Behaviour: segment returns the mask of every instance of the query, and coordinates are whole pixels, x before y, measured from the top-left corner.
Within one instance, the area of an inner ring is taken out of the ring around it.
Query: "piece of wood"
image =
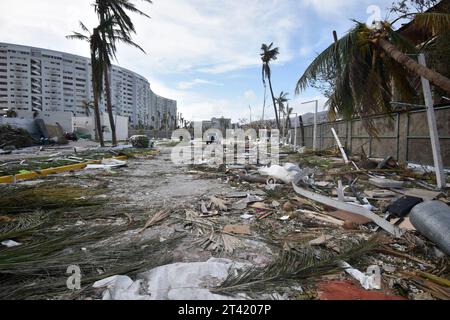
[[[369,198],[374,199],[390,199],[397,196],[398,194],[392,191],[387,190],[383,189],[379,189],[381,190],[368,190],[364,191],[365,195]]]
[[[267,179],[263,177],[257,176],[251,176],[240,173],[239,176],[240,181],[246,181],[244,182],[263,184],[267,184]],[[278,182],[277,180],[277,183],[281,183],[283,182]]]
[[[334,225],[343,226],[345,222],[326,215],[319,213],[307,210],[299,210],[299,212],[303,213],[305,216],[309,218],[318,220],[323,222],[332,224]]]
[[[371,220],[362,216],[354,214],[349,212],[343,211],[338,210],[338,211],[327,212],[326,214],[338,219],[339,219],[345,222],[347,221],[359,225],[364,225],[369,223],[372,222]]]
[[[265,203],[261,202],[255,202],[257,203],[253,203],[249,205],[249,207],[254,209],[265,210],[270,211],[274,209],[267,207]]]
[[[443,195],[443,193],[441,192],[431,191],[422,189],[412,188],[413,189],[409,189],[395,190],[395,191],[402,195],[420,198],[427,201],[431,201],[436,199]]]
[[[334,128],[331,128],[331,130],[335,139],[337,143],[344,160],[345,164],[347,164],[349,163],[349,159],[340,140]]]
[[[376,178],[371,178],[370,180],[369,178],[369,183],[377,187],[382,188],[387,188],[385,189],[394,188],[402,188],[404,184],[404,182],[402,181],[398,181],[386,179]]]
[[[293,183],[293,187],[296,193],[302,196],[325,205],[341,210],[349,212],[368,218],[386,231],[393,235],[395,237],[400,238],[403,233],[401,229],[394,226],[384,219],[375,214],[369,210],[363,207],[358,206],[347,203],[343,203],[329,198],[330,197],[320,195],[301,188],[297,186]]]
[[[226,233],[242,235],[251,235],[251,233],[250,226],[246,225],[228,225],[224,227],[223,231]]]
[[[309,243],[308,244],[312,246],[319,246],[324,244],[328,241],[334,238],[331,236],[322,235],[322,236],[316,239],[309,241]]]
[[[257,218],[257,220],[262,220],[272,215],[274,212],[269,212],[267,213],[266,213]]]

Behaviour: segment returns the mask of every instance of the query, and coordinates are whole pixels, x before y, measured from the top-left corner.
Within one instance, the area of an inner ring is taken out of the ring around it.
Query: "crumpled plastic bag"
[[[340,266],[345,269],[346,272],[354,278],[359,281],[362,287],[367,290],[375,290],[373,289],[380,290],[381,288],[381,279],[379,274],[371,274],[369,275],[365,274],[358,270],[353,268],[352,266],[347,263],[341,260],[340,265]]]
[[[93,286],[95,288],[103,288],[107,289],[103,293],[103,300],[149,300],[151,299],[150,295],[141,295],[140,293],[142,284],[142,280],[134,281],[130,278],[126,276],[117,275],[95,282]]]
[[[302,170],[296,165],[291,163],[287,163],[282,167],[278,165],[273,165],[270,167],[264,167],[259,170],[260,175],[272,177],[284,182],[284,183],[289,184],[293,182],[296,183],[302,179]]]
[[[218,259],[212,258],[206,262],[186,263],[177,263],[159,267],[138,275],[138,281],[134,281],[125,276],[115,276],[99,281],[94,284],[94,288],[105,288],[103,295],[103,300],[223,300],[236,299],[236,297],[229,297],[211,293],[208,288],[215,287],[221,284],[228,276],[231,268],[241,268],[245,265],[241,263],[236,263],[227,259]]]

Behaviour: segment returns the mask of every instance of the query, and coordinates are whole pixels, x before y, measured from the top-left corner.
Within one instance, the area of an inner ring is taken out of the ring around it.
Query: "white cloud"
[[[203,79],[194,79],[194,80],[186,82],[181,82],[177,85],[178,89],[185,90],[193,88],[194,86],[201,85],[208,85],[223,86],[223,84],[213,81],[211,81]]]
[[[253,101],[257,100],[257,97],[254,91],[252,90],[246,90],[244,94],[244,98],[248,100]]]

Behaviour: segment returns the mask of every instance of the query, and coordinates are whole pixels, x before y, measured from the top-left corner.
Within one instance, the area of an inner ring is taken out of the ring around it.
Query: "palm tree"
[[[103,84],[104,62],[100,60],[103,58],[100,48],[104,46],[104,42],[102,36],[102,31],[101,28],[105,27],[101,25],[96,28],[94,28],[92,34],[88,29],[81,21],[80,26],[84,33],[75,32],[71,35],[67,36],[68,39],[71,39],[87,41],[90,45],[92,83],[94,100],[93,100],[95,119],[97,136],[100,141],[100,145],[103,147],[105,146],[101,121],[100,116],[99,104],[101,99]]]
[[[136,33],[135,27],[130,17],[128,16],[127,11],[138,14],[145,17],[150,18],[149,16],[137,8],[133,2],[129,0],[95,0],[93,5],[98,16],[100,21],[105,21],[111,18],[114,18],[116,23],[120,29],[123,34],[129,35],[132,33]],[[141,0],[150,4],[153,2],[150,0]]]
[[[290,100],[286,97],[288,97],[289,93],[284,93],[286,92],[282,91],[279,96],[275,98],[275,100],[278,105],[279,118],[281,121],[281,116],[282,114],[284,118],[286,113],[285,110],[285,103],[286,103]],[[284,125],[283,127],[283,137],[284,135]]]
[[[393,30],[392,24],[388,22],[381,22],[374,30],[362,23],[355,21],[356,26],[352,29],[342,38],[337,41],[316,57],[298,81],[296,89],[297,94],[305,88],[322,73],[333,68],[339,70],[334,90],[328,102],[329,112],[332,117],[341,114],[347,119],[357,116],[361,117],[386,112],[392,111],[391,103],[394,91],[398,98],[406,102],[414,102],[418,100],[417,92],[411,81],[411,75],[424,77],[432,83],[450,93],[450,79],[420,64],[413,59],[409,55],[417,54],[418,50],[409,41]],[[419,27],[431,30],[434,35],[439,36],[450,31],[450,14],[436,13],[421,13],[416,15],[415,24]],[[375,134],[376,130],[370,121],[365,121],[367,128]]]
[[[131,33],[136,33],[135,29],[130,17],[127,15],[126,10],[148,17],[149,16],[141,11],[129,0],[95,0],[94,7],[99,19],[100,25],[103,25],[110,22],[110,29],[102,28],[102,37],[105,43],[104,48],[109,48],[102,53],[104,56],[104,75],[106,99],[106,108],[108,112],[112,135],[112,142],[114,146],[117,145],[116,131],[113,110],[111,94],[109,70],[111,69],[111,59],[116,59],[116,42],[120,41],[124,43],[135,47],[145,53],[146,52],[131,40]],[[149,0],[143,0],[149,3],[153,3]],[[120,30],[114,30],[116,25]]]
[[[89,101],[85,100],[82,102],[84,111],[86,116],[88,117],[92,116],[91,115],[90,109],[93,108],[94,108],[94,103],[93,101]]]
[[[269,44],[271,45],[262,44],[261,51],[261,59],[263,63],[262,68],[262,78],[264,86],[266,86],[266,79],[268,79],[269,85],[270,90],[272,98],[275,114],[278,130],[281,131],[281,128],[274,94],[271,81],[271,73],[270,62],[277,60],[279,53],[279,47],[273,48],[273,43]]]

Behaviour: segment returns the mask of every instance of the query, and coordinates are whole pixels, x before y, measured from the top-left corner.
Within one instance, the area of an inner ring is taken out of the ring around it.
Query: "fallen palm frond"
[[[153,226],[166,219],[170,216],[170,210],[163,210],[158,212],[149,219],[145,225],[140,231],[139,233],[141,233],[145,231],[147,229]]]
[[[116,246],[105,246],[95,247],[96,242],[120,231],[109,228],[94,234],[90,233],[78,237],[74,234],[68,239],[62,238],[9,249],[0,253],[0,280],[2,290],[0,290],[0,299],[31,299],[58,298],[65,294],[69,299],[87,291],[94,291],[91,287],[94,282],[114,275],[133,275],[172,262],[170,253],[182,237],[178,237],[162,242],[158,239],[137,242],[131,244],[127,242]],[[67,268],[73,265],[79,267],[82,272],[81,283],[83,290],[79,291],[72,291],[67,288],[67,279],[72,274],[66,274]]]
[[[378,239],[376,237],[357,245],[352,246],[341,254],[332,254],[321,251],[321,257],[317,257],[317,251],[310,248],[304,248],[303,252],[284,251],[270,264],[264,268],[251,267],[237,275],[233,269],[226,280],[222,283],[220,287],[210,290],[215,293],[227,293],[263,291],[269,288],[278,288],[284,286],[289,286],[293,280],[303,280],[331,274],[341,271],[342,269],[339,264],[340,261],[352,261],[364,255],[373,251],[378,245]]]
[[[0,203],[0,212],[3,214],[13,214],[31,212],[38,210],[49,210],[61,208],[69,209],[74,208],[94,206],[102,204],[105,201],[94,197],[99,194],[99,188],[85,188],[77,186],[65,185],[59,185],[55,188],[53,184],[48,183],[35,186],[18,186],[3,188],[1,192]]]
[[[21,215],[16,218],[10,222],[4,224],[0,224],[0,241],[3,240],[16,237],[25,232],[30,231],[42,225],[46,222],[48,218],[48,214],[44,212],[38,211],[31,214],[27,214]]]
[[[418,288],[424,291],[430,293],[434,297],[441,300],[450,300],[450,288],[431,281],[425,280],[413,273],[407,272],[401,272],[407,278]]]

